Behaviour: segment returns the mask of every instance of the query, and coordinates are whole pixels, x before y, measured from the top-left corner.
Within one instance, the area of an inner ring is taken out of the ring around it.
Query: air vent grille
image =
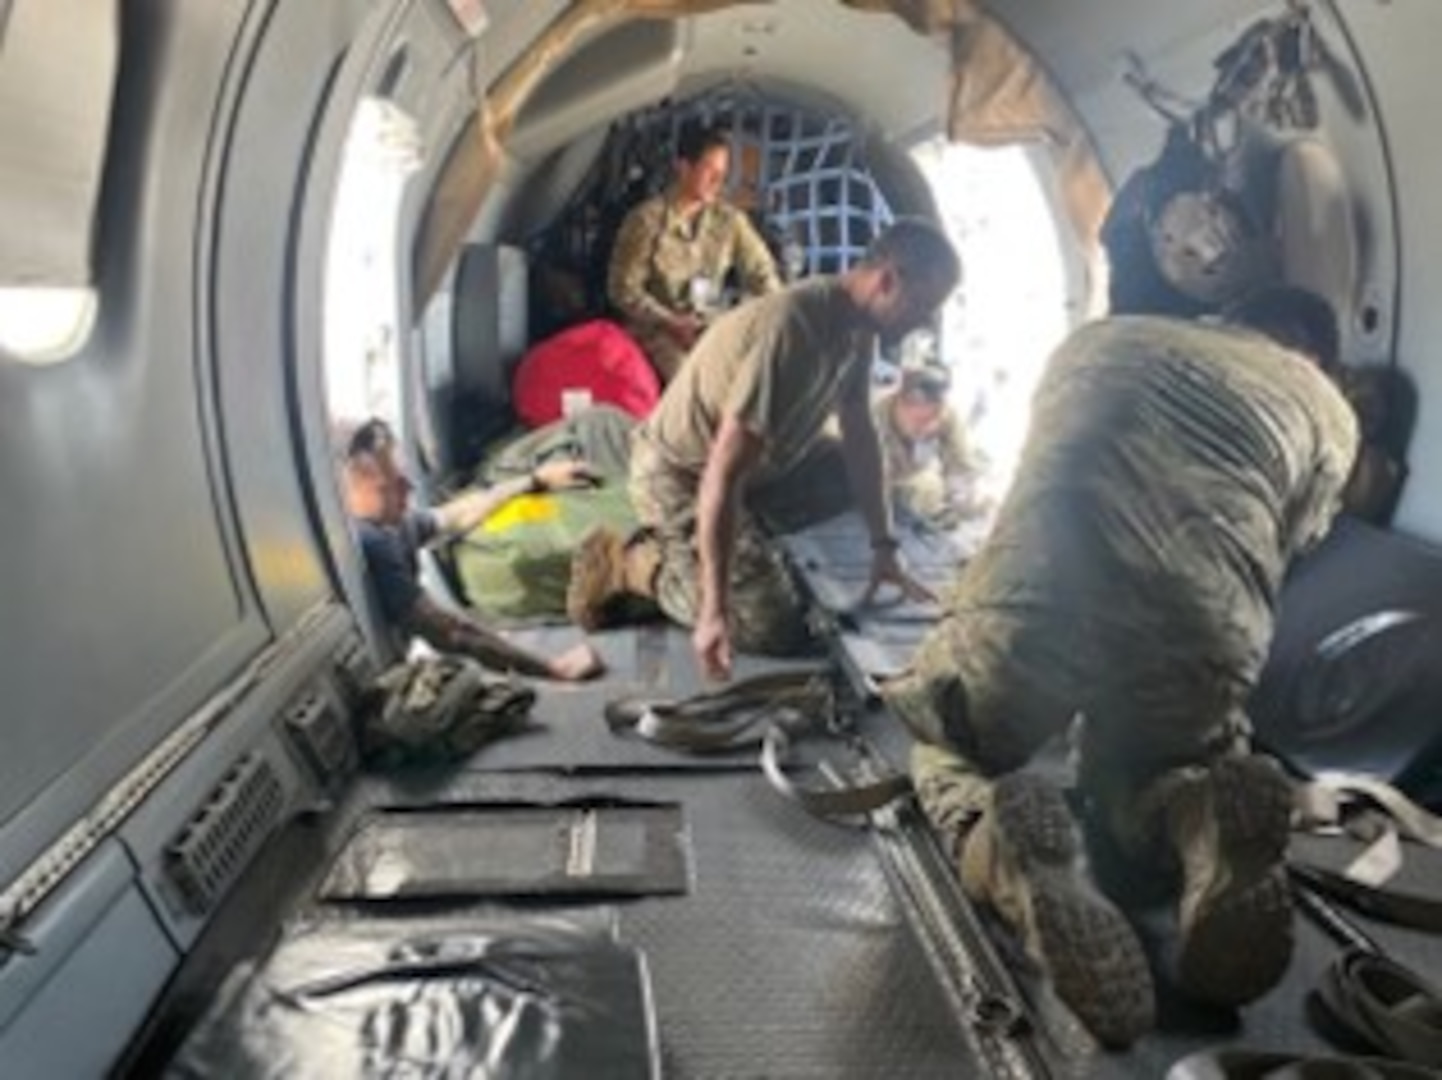
[[[358,705],[377,673],[375,661],[364,642],[358,638],[351,638],[337,650],[334,661],[336,677],[347,706],[354,707]]]
[[[198,914],[204,914],[212,908],[255,853],[280,817],[285,801],[283,787],[268,759],[255,751],[243,757],[227,775],[167,849],[167,870],[188,904]]]
[[[354,771],[358,756],[354,738],[344,718],[321,692],[315,691],[306,695],[285,714],[285,725],[290,738],[304,760],[322,784],[330,784]]]

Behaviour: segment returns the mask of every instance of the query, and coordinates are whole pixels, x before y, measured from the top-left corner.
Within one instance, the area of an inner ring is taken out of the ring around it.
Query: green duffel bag
[[[587,532],[599,525],[607,525],[628,535],[638,524],[623,483],[609,478],[601,487],[517,497],[456,543],[453,552],[456,569],[470,605],[483,615],[497,619],[524,620],[563,616],[572,555]]]
[[[492,483],[530,471],[541,462],[557,456],[586,457],[604,478],[599,487],[523,496],[513,499],[455,543],[452,552],[456,572],[470,606],[484,616],[499,620],[524,621],[564,617],[572,554],[588,531],[603,524],[628,535],[638,524],[625,487],[632,419],[616,410],[599,407],[527,434],[500,449],[481,469],[482,481]]]

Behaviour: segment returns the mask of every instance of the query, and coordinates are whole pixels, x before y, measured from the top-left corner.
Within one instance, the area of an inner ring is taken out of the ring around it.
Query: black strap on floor
[[[804,787],[794,783],[787,774],[785,765],[792,747],[792,737],[781,726],[774,726],[765,734],[761,759],[762,769],[773,789],[800,805],[813,815],[828,819],[866,816],[899,798],[909,795],[913,789],[910,778],[903,774],[890,774],[869,782],[857,784],[843,781],[831,771],[829,775],[830,785],[824,788]]]
[[[1397,865],[1378,880],[1369,880],[1358,869],[1380,845],[1374,842],[1371,847],[1345,834],[1327,835],[1300,833],[1294,836],[1288,859],[1297,872],[1304,874],[1310,886],[1362,913],[1392,923],[1434,933],[1442,933],[1442,897],[1436,892],[1442,863],[1442,851],[1399,839],[1395,834],[1382,840],[1393,845]]]
[[[626,698],[608,704],[604,714],[612,732],[631,732],[657,745],[696,754],[725,752],[760,744],[761,768],[773,788],[814,815],[827,819],[860,818],[913,790],[908,776],[892,774],[861,784],[850,783],[829,771],[827,787],[800,786],[787,774],[792,752],[798,738],[827,727],[836,713],[835,691],[826,672],[812,668],[770,673],[741,680],[720,689],[681,699]]]
[[[1351,950],[1337,959],[1324,975],[1315,992],[1314,1003],[1326,1019],[1379,1052],[1414,1064],[1442,1070],[1442,994],[1419,976],[1383,954]]]
[[[1293,866],[1291,877],[1299,908],[1345,949],[1329,968],[1310,998],[1314,1017],[1325,1033],[1362,1044],[1383,1054],[1417,1065],[1442,1070],[1442,992],[1390,957],[1350,919],[1341,913],[1321,895],[1305,871]]]
[[[795,669],[743,679],[716,690],[676,699],[636,696],[608,702],[603,714],[613,734],[631,732],[654,744],[695,754],[726,752],[762,744],[766,732],[773,724],[793,728],[809,727],[818,716],[832,712],[832,691],[824,672],[816,669]]]

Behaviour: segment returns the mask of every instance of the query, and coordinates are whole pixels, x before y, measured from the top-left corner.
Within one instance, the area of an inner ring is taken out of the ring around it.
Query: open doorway
[[[952,404],[965,424],[969,440],[987,462],[984,488],[998,497],[1009,485],[1029,424],[1031,396],[1049,355],[1071,328],[1075,317],[1069,304],[1067,265],[1057,224],[1031,150],[1023,146],[981,148],[937,138],[914,149],[913,158],[932,188],[947,231],[961,254],[965,268],[964,283],[942,310],[940,353],[952,371]]]

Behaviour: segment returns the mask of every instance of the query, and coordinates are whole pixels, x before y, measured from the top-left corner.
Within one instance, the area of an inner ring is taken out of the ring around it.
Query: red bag
[[[606,320],[593,320],[567,329],[537,344],[524,355],[516,370],[513,382],[514,409],[525,424],[535,428],[562,418],[562,392],[568,390],[589,390],[594,404],[610,404],[640,419],[648,415],[659,401],[661,387],[658,376],[640,347],[619,325]]]

